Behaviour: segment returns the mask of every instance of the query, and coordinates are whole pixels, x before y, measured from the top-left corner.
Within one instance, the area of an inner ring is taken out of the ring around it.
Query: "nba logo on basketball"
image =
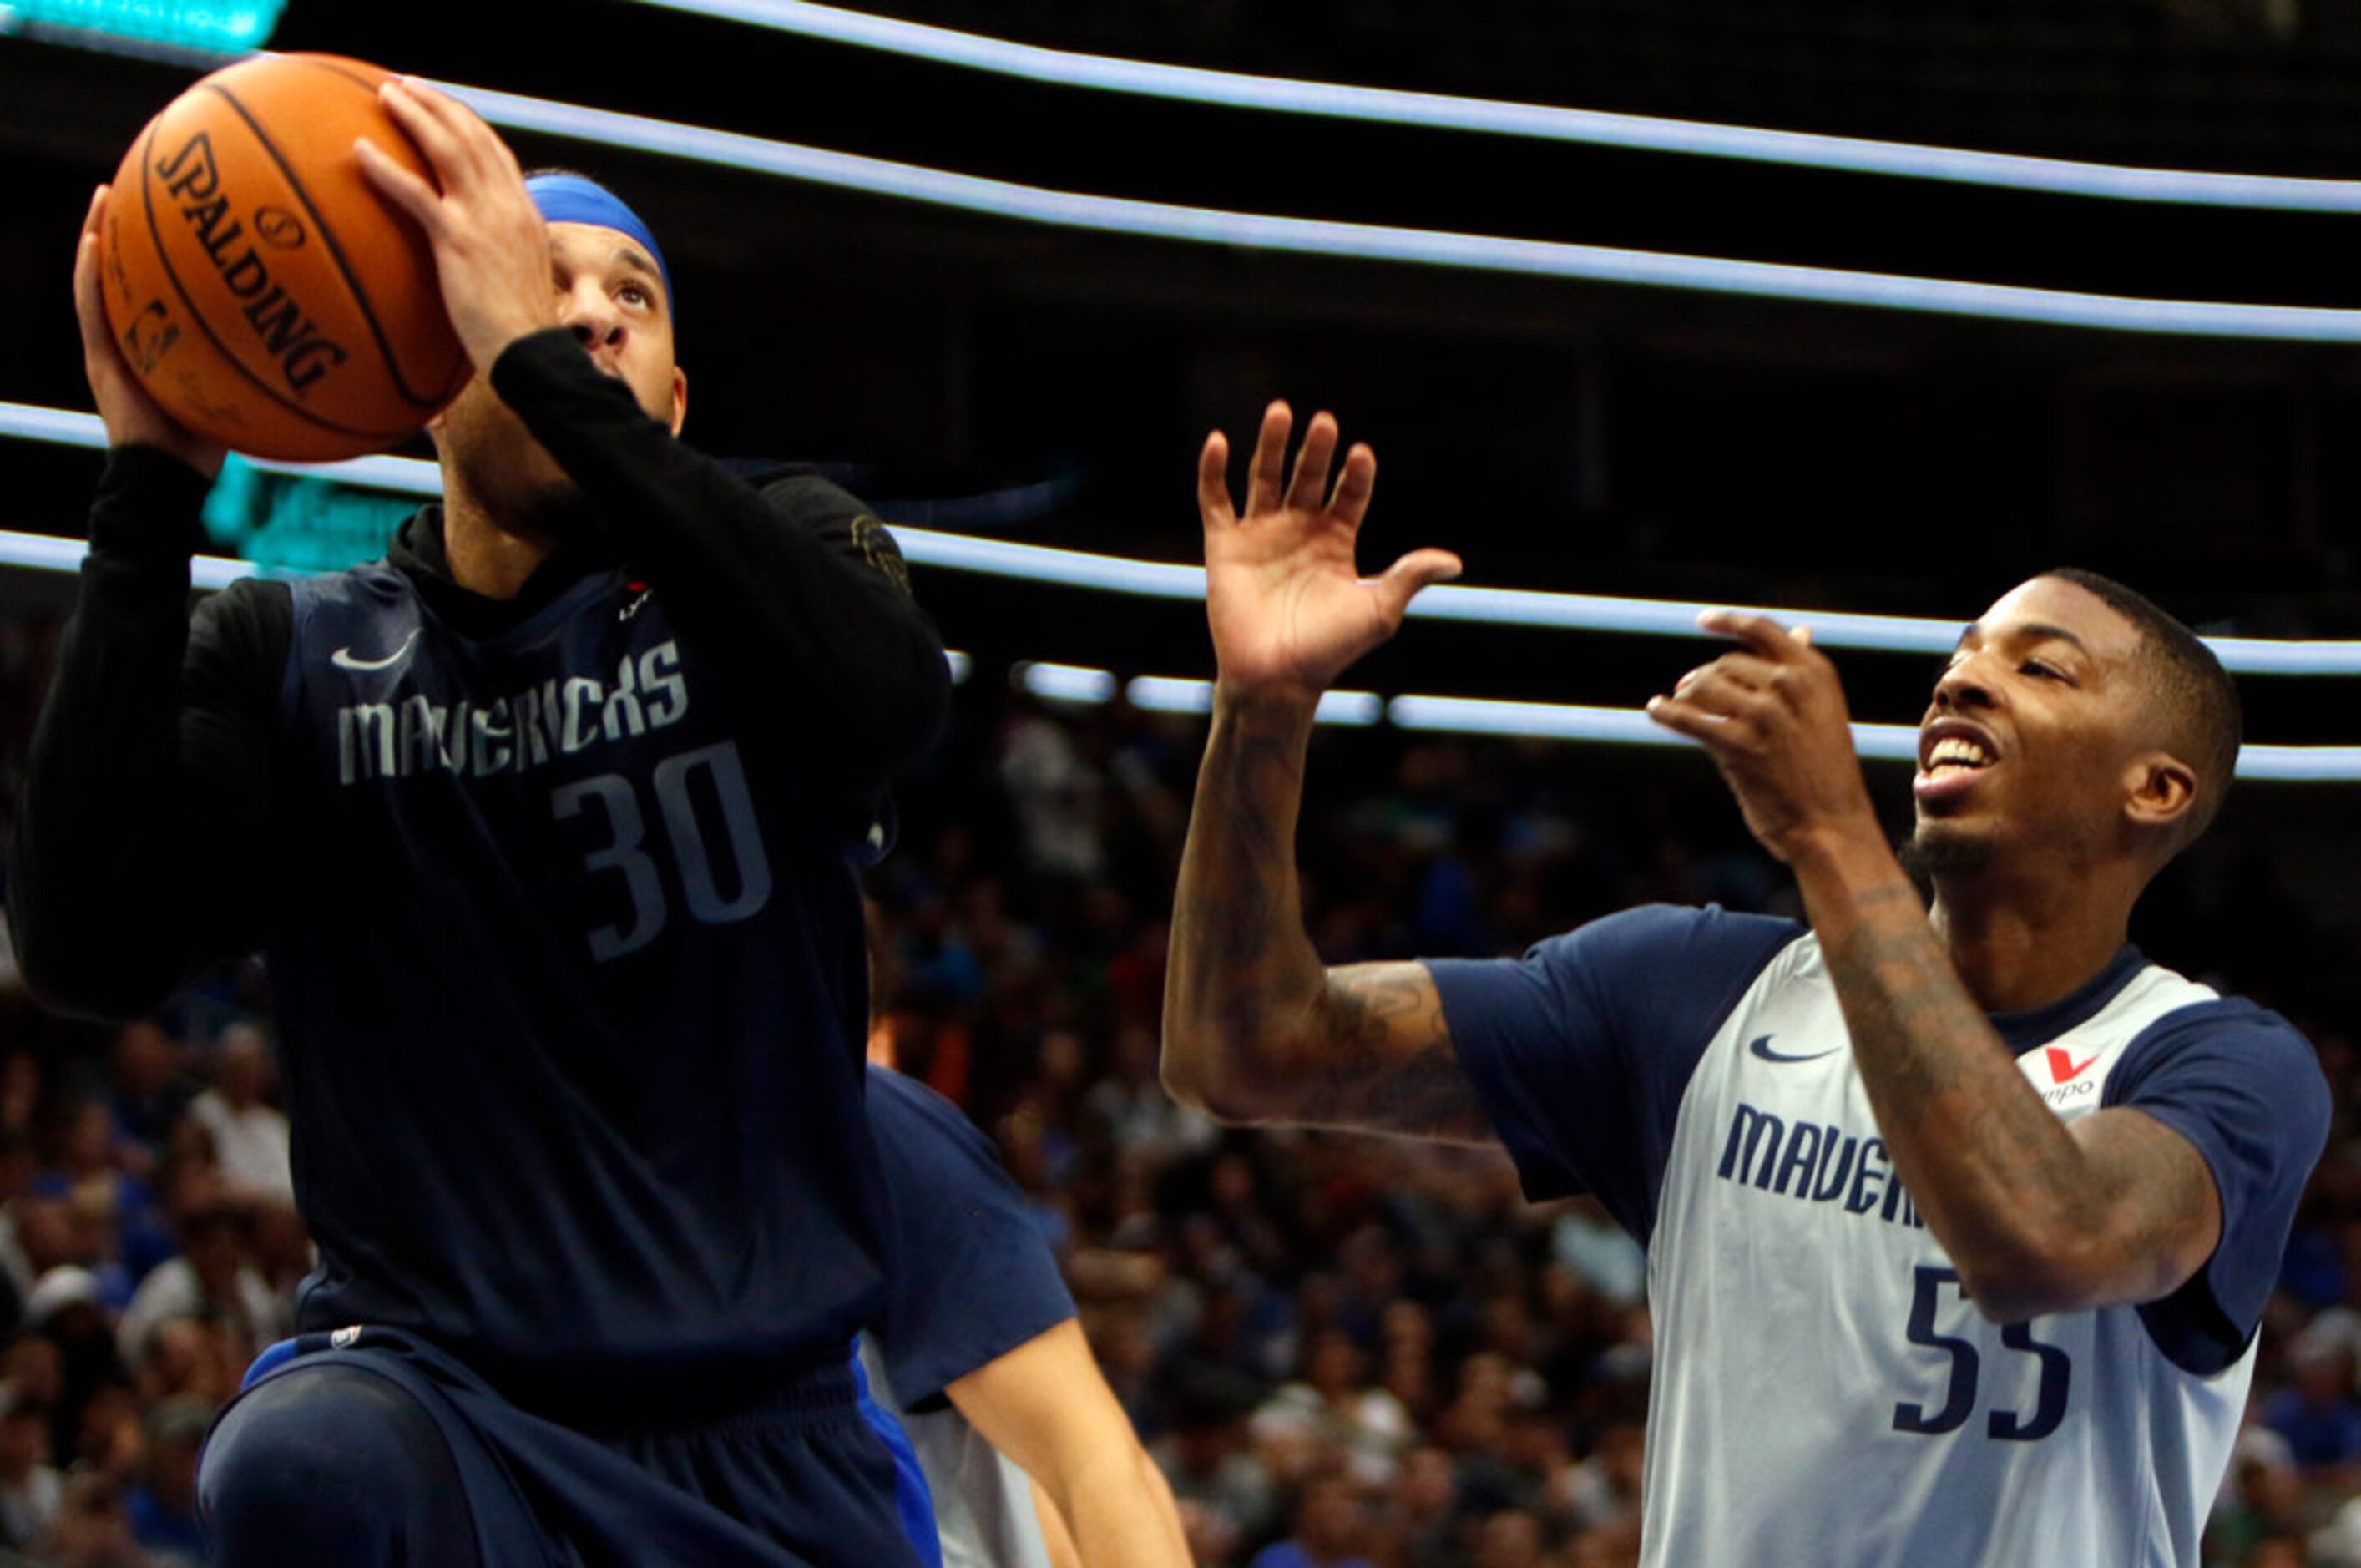
[[[431,247],[420,226],[383,199],[364,175],[354,148],[362,142],[423,178],[423,157],[378,101],[383,70],[338,56],[298,54],[247,58],[199,80],[149,122],[126,154],[108,193],[100,261],[109,323],[134,372],[166,412],[204,440],[258,457],[317,463],[383,450],[410,438],[451,400],[474,372],[445,309]]]

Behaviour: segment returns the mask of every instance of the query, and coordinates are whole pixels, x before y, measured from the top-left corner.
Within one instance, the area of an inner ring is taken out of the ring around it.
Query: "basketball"
[[[430,182],[434,178],[420,153],[379,105],[376,91],[390,72],[357,60],[317,53],[249,58],[203,78],[150,120],[124,158],[110,192],[102,228],[102,278],[110,325],[136,374],[164,409],[195,433],[254,457],[324,462],[386,449],[414,434],[461,389],[473,370],[448,321],[425,235],[369,185],[352,148],[363,136]]]

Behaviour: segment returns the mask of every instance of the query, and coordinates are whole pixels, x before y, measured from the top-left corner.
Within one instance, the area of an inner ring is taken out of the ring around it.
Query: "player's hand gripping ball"
[[[431,183],[433,171],[378,102],[385,70],[338,56],[291,54],[251,58],[203,78],[150,121],[126,156],[109,194],[101,232],[102,288],[109,323],[125,359],[156,401],[197,436],[258,457],[323,462],[385,449],[415,433],[464,387],[473,369],[451,327],[425,235],[368,183],[353,147],[363,137]]]

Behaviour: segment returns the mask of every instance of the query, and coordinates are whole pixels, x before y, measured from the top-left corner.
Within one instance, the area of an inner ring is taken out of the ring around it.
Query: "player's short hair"
[[[2174,853],[2202,834],[2215,817],[2234,776],[2243,737],[2242,707],[2235,684],[2213,650],[2186,625],[2137,591],[2094,572],[2070,566],[2055,568],[2042,575],[2069,582],[2094,595],[2131,623],[2140,635],[2143,652],[2142,666],[2153,711],[2166,744],[2198,771],[2199,798],[2172,850]]]

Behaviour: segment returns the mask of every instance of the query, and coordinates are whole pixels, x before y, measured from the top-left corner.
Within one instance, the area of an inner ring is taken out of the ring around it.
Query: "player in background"
[[[116,353],[98,298],[95,196],[74,279],[89,378],[111,440],[80,596],[35,740],[8,892],[26,980],[51,1005],[99,1015],[137,1015],[207,959],[262,948],[280,1025],[297,1199],[323,1259],[298,1305],[303,1346],[227,1411],[207,1447],[203,1495],[223,1563],[499,1563],[908,1564],[887,1453],[858,1413],[845,1347],[884,1304],[889,1211],[863,1106],[864,946],[857,873],[874,846],[880,790],[932,738],[949,696],[942,651],[885,533],[850,496],[807,476],[752,487],[676,441],[687,389],[675,357],[673,283],[648,227],[614,195],[576,176],[524,179],[508,148],[467,109],[421,83],[390,82],[381,99],[434,170],[432,186],[361,148],[364,168],[432,239],[445,304],[479,375],[433,426],[445,493],[402,525],[385,561],[322,578],[240,584],[187,613],[200,502],[222,459],[148,400]]]
[[[1353,560],[1376,463],[1356,445],[1330,489],[1338,429],[1321,413],[1288,474],[1289,410],[1266,411],[1240,517],[1227,489],[1225,440],[1209,437],[1199,466],[1217,696],[1175,905],[1163,1070],[1175,1094],[1232,1122],[1304,1124],[1507,1146],[1532,1199],[1593,1192],[1648,1249],[1657,1348],[1645,1459],[1643,1562],[1660,1568],[1751,1563],[2193,1566],[2252,1375],[2256,1333],[2300,1191],[2326,1139],[2327,1095],[2311,1047],[2283,1019],[2148,963],[2125,939],[2130,911],[2149,879],[2211,821],[2235,768],[2236,693],[2209,649],[2137,595],[2084,573],[2046,573],[2006,595],[1967,630],[1935,686],[1921,730],[1910,855],[1934,889],[1927,908],[1872,813],[1834,669],[1802,632],[1729,611],[1703,622],[1737,643],[1648,709],[1713,755],[1756,838],[1795,872],[1810,924],[1655,905],[1603,918],[1510,960],[1323,965],[1303,931],[1292,841],[1314,703],[1342,669],[1393,632],[1414,593],[1459,571],[1447,552],[1419,550],[1365,582]]]
[[[946,1568],[1186,1568],[1189,1558],[1170,1491],[1100,1372],[1050,1249],[990,1144],[948,1100],[889,1069],[872,1066],[869,1112],[893,1201],[896,1259],[884,1315],[863,1334],[861,1353],[874,1397],[898,1414],[931,1493]]]

